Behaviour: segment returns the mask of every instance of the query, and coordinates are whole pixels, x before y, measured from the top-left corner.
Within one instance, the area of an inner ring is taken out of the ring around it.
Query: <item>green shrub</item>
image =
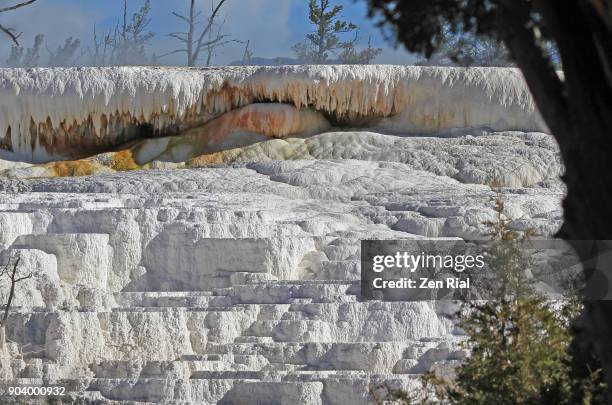
[[[500,189],[493,185],[497,195],[495,202],[496,220],[487,222],[493,242],[490,252],[493,259],[492,264],[497,274],[504,278],[498,294],[499,299],[492,301],[465,303],[457,316],[459,325],[467,334],[465,345],[471,354],[465,363],[456,369],[456,377],[452,380],[445,380],[432,373],[422,376],[423,389],[419,392],[411,393],[392,389],[385,385],[371,387],[371,393],[376,403],[423,404],[507,405],[526,404],[584,405],[605,403],[606,390],[599,362],[588,348],[579,348],[573,342],[571,326],[582,308],[578,300],[568,300],[564,302],[549,302],[534,294],[525,278],[525,266],[528,261],[521,251],[521,244],[534,235],[533,231],[517,232],[511,229],[511,220],[504,213],[504,205]]]

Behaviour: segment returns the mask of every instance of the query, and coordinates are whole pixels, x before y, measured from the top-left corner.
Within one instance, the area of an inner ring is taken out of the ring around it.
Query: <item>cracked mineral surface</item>
[[[506,210],[517,230],[535,229],[540,235],[553,235],[562,224],[563,171],[556,143],[542,123],[519,73],[511,69],[461,69],[339,66],[191,70],[141,68],[0,70],[0,129],[6,132],[0,156],[0,264],[17,252],[34,277],[19,284],[6,330],[9,343],[0,356],[1,380],[33,385],[63,385],[77,399],[106,402],[222,404],[368,404],[370,384],[383,382],[409,390],[419,388],[419,375],[430,370],[450,370],[464,359],[463,333],[453,322],[454,305],[441,302],[367,302],[360,299],[360,241],[364,239],[477,238],[488,233],[484,222],[495,219],[492,179],[502,184]],[[139,133],[138,124],[150,123],[149,134]],[[6,302],[7,287],[1,284],[0,302]],[[32,133],[30,123],[46,123]]]

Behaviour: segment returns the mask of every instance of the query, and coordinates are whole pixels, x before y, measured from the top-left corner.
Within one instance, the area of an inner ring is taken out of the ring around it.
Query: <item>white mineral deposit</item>
[[[77,399],[99,403],[118,401],[205,404],[299,404],[354,405],[371,403],[370,384],[386,382],[409,391],[419,386],[418,375],[434,369],[451,369],[467,355],[460,344],[464,336],[453,320],[453,308],[438,302],[382,302],[360,300],[360,241],[366,239],[477,238],[488,233],[484,222],[495,219],[493,178],[504,184],[505,207],[517,229],[534,229],[541,235],[553,235],[562,224],[563,170],[558,148],[536,109],[520,72],[510,68],[447,68],[380,66],[296,66],[194,69],[127,67],[108,68],[0,69],[0,249],[3,261],[16,253],[33,277],[19,283],[6,329],[8,342],[0,358],[3,379],[34,385],[62,385]],[[7,285],[1,285],[0,302],[6,302]],[[123,171],[121,157],[137,170]]]

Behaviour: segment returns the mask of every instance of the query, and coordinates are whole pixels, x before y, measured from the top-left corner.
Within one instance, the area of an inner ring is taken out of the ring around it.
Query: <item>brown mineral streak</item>
[[[33,146],[42,148],[52,157],[68,156],[77,158],[110,150],[136,139],[182,135],[194,128],[198,129],[217,118],[223,118],[206,132],[213,143],[237,128],[272,137],[281,137],[300,131],[302,123],[292,121],[295,117],[281,113],[264,118],[253,117],[251,113],[235,116],[232,112],[243,107],[260,103],[288,104],[303,109],[325,113],[337,127],[355,127],[366,121],[371,124],[380,119],[396,116],[402,118],[398,128],[425,133],[467,125],[462,118],[470,115],[464,113],[493,89],[500,92],[497,103],[513,103],[516,107],[515,113],[505,116],[509,122],[503,129],[533,129],[541,127],[538,114],[534,113],[527,89],[512,69],[507,71],[502,82],[498,73],[478,70],[469,71],[435,68],[381,67],[368,68],[361,72],[344,67],[327,67],[320,72],[315,68],[296,68],[296,72],[283,68],[258,70],[233,77],[230,69],[219,83],[212,80],[190,98],[183,100],[187,105],[179,105],[179,99],[151,93],[151,97],[161,97],[158,104],[149,107],[146,118],[139,105],[133,106],[137,112],[121,111],[107,112],[101,107],[98,114],[91,113],[80,121],[32,123],[28,134],[13,129],[13,144],[16,135]],[[475,125],[494,124],[501,121],[495,116],[488,117],[486,107],[482,117],[473,117]],[[486,88],[479,85],[490,77],[493,83]],[[11,149],[23,150],[25,145],[10,145]],[[501,104],[495,106],[494,114],[500,115]],[[465,106],[454,101],[466,99]],[[458,97],[460,91],[465,91],[466,97]],[[5,140],[1,145],[11,144]]]

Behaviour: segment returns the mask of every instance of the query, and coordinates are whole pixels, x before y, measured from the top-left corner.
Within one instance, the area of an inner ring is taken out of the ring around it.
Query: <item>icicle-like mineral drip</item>
[[[516,69],[500,68],[450,68],[383,66],[299,66],[198,69],[143,67],[0,69],[0,136],[4,137],[10,127],[10,145],[15,152],[24,156],[58,154],[57,148],[78,147],[88,137],[111,143],[123,134],[117,132],[121,126],[106,124],[112,120],[151,124],[156,134],[165,134],[165,130],[173,125],[187,129],[222,113],[257,102],[276,102],[292,104],[298,108],[308,107],[325,113],[340,120],[358,118],[385,118],[378,124],[389,130],[406,133],[434,133],[455,128],[488,128],[495,130],[547,131],[520,72]],[[32,150],[32,134],[38,133],[37,143],[46,151]],[[41,134],[36,125],[49,123],[45,130],[53,135]],[[90,122],[90,134],[81,127]],[[60,137],[61,145],[49,145]]]

